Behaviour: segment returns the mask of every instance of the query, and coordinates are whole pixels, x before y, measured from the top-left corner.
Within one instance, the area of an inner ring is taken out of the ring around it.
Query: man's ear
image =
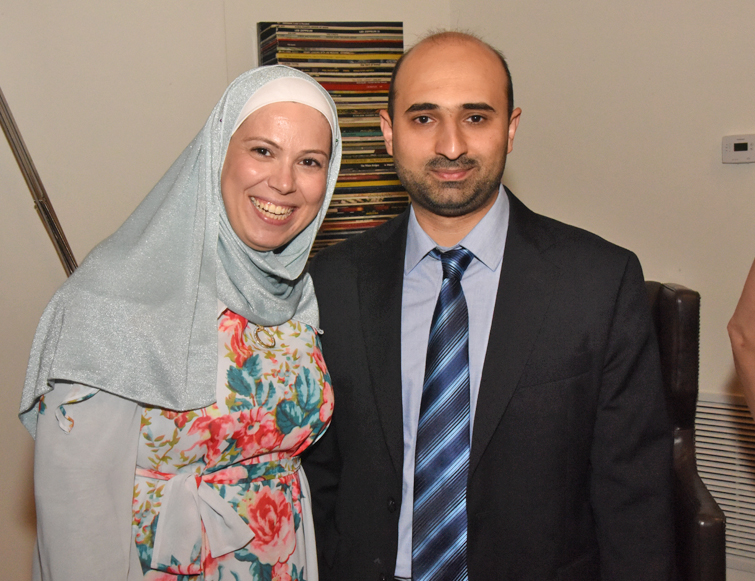
[[[507,153],[511,153],[513,149],[513,145],[514,139],[519,123],[522,111],[521,108],[517,108],[512,111],[509,123],[508,132],[508,142]]]
[[[389,155],[393,156],[393,147],[392,122],[388,114],[387,110],[380,110],[380,125],[387,151]]]

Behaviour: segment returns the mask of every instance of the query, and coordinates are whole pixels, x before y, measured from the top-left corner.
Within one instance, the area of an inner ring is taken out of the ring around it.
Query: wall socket
[[[755,162],[755,134],[743,135],[725,136],[722,140],[722,163],[750,163]]]

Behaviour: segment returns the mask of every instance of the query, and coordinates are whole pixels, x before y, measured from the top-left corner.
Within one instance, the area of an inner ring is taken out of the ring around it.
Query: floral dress
[[[145,580],[154,581],[193,581],[226,580],[305,581],[317,577],[312,570],[313,536],[308,490],[298,456],[321,436],[330,422],[333,406],[333,393],[315,330],[293,320],[276,327],[261,328],[227,309],[219,317],[218,402],[206,408],[181,413],[147,407],[142,412],[133,501],[132,532]]]

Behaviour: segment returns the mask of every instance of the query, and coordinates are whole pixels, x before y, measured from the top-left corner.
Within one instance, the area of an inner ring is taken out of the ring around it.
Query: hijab
[[[31,434],[36,434],[37,400],[52,389],[56,381],[81,383],[147,405],[181,411],[206,407],[215,401],[217,366],[217,314],[218,300],[253,323],[265,326],[279,325],[293,318],[316,328],[320,320],[311,277],[303,271],[317,232],[321,225],[334,190],[340,164],[341,144],[335,105],[326,91],[306,74],[281,65],[250,70],[232,82],[212,112],[206,124],[144,200],[116,232],[93,249],[72,276],[58,290],[43,313],[32,345],[19,416]],[[315,219],[284,247],[271,251],[255,251],[244,244],[229,225],[220,190],[220,176],[231,135],[246,117],[258,108],[279,101],[301,102],[322,112],[331,126],[331,147],[325,199]]]

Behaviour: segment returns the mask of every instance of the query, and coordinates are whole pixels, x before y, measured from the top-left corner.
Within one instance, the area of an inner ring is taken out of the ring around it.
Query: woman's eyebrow
[[[324,155],[325,157],[329,157],[329,153],[324,150],[320,149],[306,149],[308,150],[304,150],[300,153],[306,154],[310,154],[315,153]]]
[[[242,140],[246,143],[252,141],[260,141],[269,145],[276,148],[281,148],[278,144],[270,139],[265,137],[256,136],[252,135],[253,136],[247,136]]]

